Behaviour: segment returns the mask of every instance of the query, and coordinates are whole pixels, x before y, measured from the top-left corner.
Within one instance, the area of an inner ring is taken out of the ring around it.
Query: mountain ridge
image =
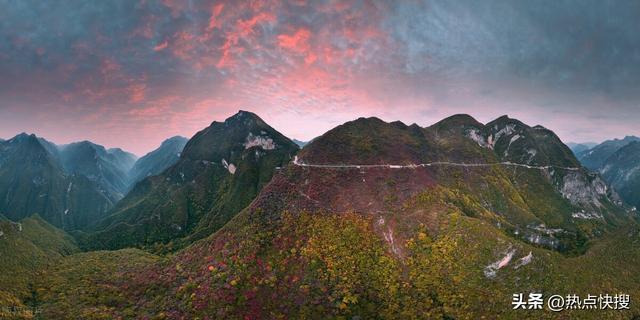
[[[195,134],[186,144],[177,162],[159,175],[142,180],[113,210],[108,217],[95,226],[85,244],[90,248],[120,248],[126,246],[159,246],[171,250],[207,236],[225,224],[229,219],[252,201],[254,196],[271,178],[276,169],[287,163],[298,149],[297,145],[271,127],[255,114],[242,110],[222,122],[213,121],[211,125]]]
[[[143,156],[139,158],[129,171],[130,188],[134,187],[136,183],[147,177],[159,174],[167,168],[176,163],[179,159],[188,139],[180,136],[174,136],[163,141],[159,147]]]
[[[631,142],[636,141],[640,141],[640,137],[630,136],[626,136],[622,139],[617,139],[607,140],[601,143],[590,149],[582,151],[577,156],[583,165],[588,168],[592,170],[597,170],[602,167],[602,166],[607,159],[618,150],[626,145]]]
[[[316,139],[297,153],[298,158],[278,171],[252,202],[219,230],[173,255],[167,263],[146,268],[137,274],[150,274],[149,278],[131,273],[128,283],[135,289],[130,298],[142,314],[155,314],[161,310],[172,310],[172,316],[190,318],[214,314],[221,318],[235,317],[258,318],[267,317],[304,318],[319,314],[328,317],[381,317],[478,318],[486,316],[517,318],[517,312],[503,307],[516,292],[562,292],[575,287],[574,276],[589,279],[580,290],[617,287],[629,281],[599,272],[618,265],[608,262],[621,260],[633,245],[626,237],[636,238],[634,228],[633,214],[616,204],[606,187],[596,182],[599,178],[582,167],[575,172],[557,169],[504,168],[500,166],[447,168],[437,166],[412,168],[411,163],[448,160],[475,163],[487,163],[507,159],[525,159],[529,165],[578,163],[565,145],[544,128],[524,126],[504,119],[488,126],[466,121],[447,121],[435,127],[407,126],[399,122],[387,123],[375,118],[360,118],[336,127]],[[301,167],[297,163],[340,165],[375,164],[383,167]],[[162,294],[142,297],[150,285],[163,287]],[[544,144],[559,144],[546,147],[533,157],[528,151]],[[406,168],[389,168],[393,164],[407,164]]]
[[[50,223],[68,230],[80,228],[86,225],[113,205],[114,199],[103,193],[96,183],[81,175],[68,174],[64,169],[61,162],[59,153],[52,149],[54,145],[41,138],[23,133],[1,143],[0,148],[0,194],[3,200],[0,204],[0,210],[8,217],[13,220],[18,220],[29,216],[37,212]]]
[[[614,187],[623,199],[636,208],[640,207],[640,162],[637,160],[640,159],[640,141],[633,141],[618,150],[607,159],[599,170],[604,179]]]
[[[128,172],[135,161],[135,156],[125,152],[120,149],[112,149],[111,153],[103,146],[85,140],[61,146],[58,148],[62,165],[65,171],[69,174],[77,174],[82,175],[99,184],[110,196],[116,202],[122,198],[129,185]]]
[[[523,315],[505,306],[516,292],[619,292],[637,293],[636,264],[624,265],[640,257],[637,213],[623,205],[598,175],[581,166],[573,154],[552,131],[503,116],[484,125],[467,116],[453,116],[427,127],[395,121],[388,123],[376,118],[359,118],[335,127],[300,149],[254,114],[242,111],[223,122],[214,122],[190,139],[178,162],[158,175],[143,178],[115,208],[97,231],[78,238],[85,249],[115,249],[132,245],[167,254],[163,259],[137,250],[99,251],[72,256],[53,269],[44,289],[45,317],[56,318],[70,313],[107,318],[155,317],[176,318],[312,318],[316,316],[352,318],[400,317],[407,318],[517,318]],[[578,315],[600,319],[603,314],[590,312]],[[83,279],[78,285],[68,285],[74,279]],[[588,279],[576,284],[575,278]]]

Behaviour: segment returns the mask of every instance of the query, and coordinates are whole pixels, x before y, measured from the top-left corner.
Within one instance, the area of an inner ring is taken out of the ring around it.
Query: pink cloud
[[[284,49],[292,52],[298,54],[304,55],[306,56],[310,54],[309,51],[311,50],[309,42],[310,37],[311,33],[308,29],[304,28],[300,28],[291,35],[285,34],[278,35],[277,39],[280,47]]]
[[[129,89],[130,93],[130,97],[129,102],[134,103],[138,103],[142,102],[145,98],[146,88],[146,84],[142,83],[134,83],[136,84],[131,84],[128,89]]]
[[[157,51],[161,51],[167,48],[168,44],[168,40],[167,42],[166,40],[161,43],[157,45],[152,49],[157,52]]]
[[[224,8],[224,3],[216,3],[218,4],[214,4],[211,10],[211,16],[210,16],[208,25],[207,30],[211,31],[215,28],[220,28],[222,23],[223,22],[219,20],[221,13]]]

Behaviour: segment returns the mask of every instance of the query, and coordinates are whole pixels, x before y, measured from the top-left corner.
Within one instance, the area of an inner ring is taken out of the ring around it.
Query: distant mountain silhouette
[[[13,220],[17,220],[37,214],[53,225],[69,230],[81,228],[98,219],[109,209],[114,205],[119,198],[107,190],[100,180],[93,177],[85,176],[81,171],[66,171],[62,160],[65,156],[58,151],[55,145],[41,138],[23,133],[11,139],[0,143],[0,213]]]
[[[136,183],[149,176],[157,175],[161,173],[166,169],[175,164],[179,159],[182,151],[188,140],[186,137],[176,136],[163,141],[160,147],[138,159],[133,167],[129,172],[129,176],[131,187]]]

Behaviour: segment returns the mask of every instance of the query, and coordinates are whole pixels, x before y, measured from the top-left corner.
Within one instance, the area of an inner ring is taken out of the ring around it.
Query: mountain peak
[[[12,141],[24,141],[27,139],[32,139],[37,140],[37,137],[34,133],[30,134],[23,132],[19,134],[18,134],[9,140]]]
[[[517,119],[513,118],[511,118],[507,115],[503,115],[486,124],[486,127],[491,128],[493,128],[493,130],[499,130],[503,128],[504,127],[509,126],[513,128],[530,128],[529,126]]]
[[[345,123],[342,126],[357,128],[364,129],[364,128],[377,127],[385,125],[389,125],[386,122],[376,117],[360,117],[356,119]]]
[[[494,121],[508,121],[513,119],[511,118],[506,114],[504,115],[502,115],[495,119]]]
[[[632,150],[637,151],[635,150],[640,150],[640,140],[633,140],[617,150],[614,154],[614,155],[621,154],[630,154]]]
[[[184,148],[182,155],[187,158],[192,159],[212,161],[220,161],[224,158],[228,161],[231,154],[231,150],[238,148],[246,149],[252,146],[261,145],[269,150],[283,146],[292,147],[297,149],[297,145],[271,127],[257,115],[251,112],[240,110],[238,113],[226,119],[223,123],[214,121],[210,126],[197,133],[189,140]]]
[[[23,132],[17,135],[8,141],[10,143],[17,143],[20,145],[26,146],[30,148],[42,148],[43,151],[47,150],[46,149],[39,139],[35,134],[28,134]]]
[[[82,140],[82,141],[73,142],[68,145],[68,146],[85,147],[95,147],[99,146],[95,144],[90,141],[86,140]]]
[[[84,153],[88,152],[88,154],[96,155],[97,154],[105,154],[107,153],[106,149],[102,146],[91,142],[92,141],[84,140],[82,141],[74,142],[64,146],[61,148],[63,151],[67,150],[74,150],[71,152],[77,152]]]
[[[401,128],[407,128],[408,126],[404,123],[401,121],[394,121],[390,123],[391,125]]]
[[[127,244],[140,244],[152,242],[166,242],[174,238],[185,244],[209,235],[221,227],[238,212],[247,206],[260,189],[269,182],[273,174],[288,163],[299,148],[293,142],[271,127],[252,112],[240,111],[223,122],[214,122],[208,127],[195,134],[184,146],[174,143],[164,144],[159,152],[155,151],[140,159],[131,175],[136,182],[150,175],[156,175],[137,184],[134,188],[116,208],[111,217],[100,223],[100,231],[90,242],[100,247],[121,247]],[[137,235],[123,240],[122,236],[130,233],[121,227],[124,226]],[[151,229],[147,224],[150,220],[154,224]],[[159,187],[150,188],[151,184]]]
[[[482,127],[482,124],[474,118],[468,114],[455,114],[444,119],[440,121],[433,125],[433,127],[440,128],[447,128],[467,126]]]
[[[188,142],[188,138],[181,136],[174,136],[172,137],[167,139],[162,142],[161,145],[162,146],[179,142],[182,143],[182,142],[186,143],[187,140]]]
[[[224,121],[225,124],[237,122],[242,121],[259,121],[264,122],[258,115],[252,112],[247,111],[243,110],[239,110],[238,112]]]
[[[631,142],[640,141],[640,138],[635,136],[627,135],[629,136],[625,136],[622,140],[622,141]]]
[[[115,148],[110,148],[106,150],[110,153],[119,152],[127,152],[122,149],[117,147],[113,147]]]

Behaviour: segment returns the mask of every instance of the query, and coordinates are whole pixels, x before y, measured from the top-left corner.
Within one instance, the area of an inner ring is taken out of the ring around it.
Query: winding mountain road
[[[564,170],[577,171],[581,169],[580,167],[566,167],[553,165],[541,166],[537,166],[508,162],[486,163],[465,163],[443,162],[435,162],[416,164],[403,165],[385,164],[346,164],[342,165],[334,164],[311,164],[303,163],[296,155],[294,158],[293,164],[297,166],[304,167],[329,168],[357,169],[370,168],[406,169],[415,169],[421,167],[444,166],[471,167],[487,167],[500,165],[507,166],[521,167],[531,169],[545,170],[550,169],[560,169]]]

